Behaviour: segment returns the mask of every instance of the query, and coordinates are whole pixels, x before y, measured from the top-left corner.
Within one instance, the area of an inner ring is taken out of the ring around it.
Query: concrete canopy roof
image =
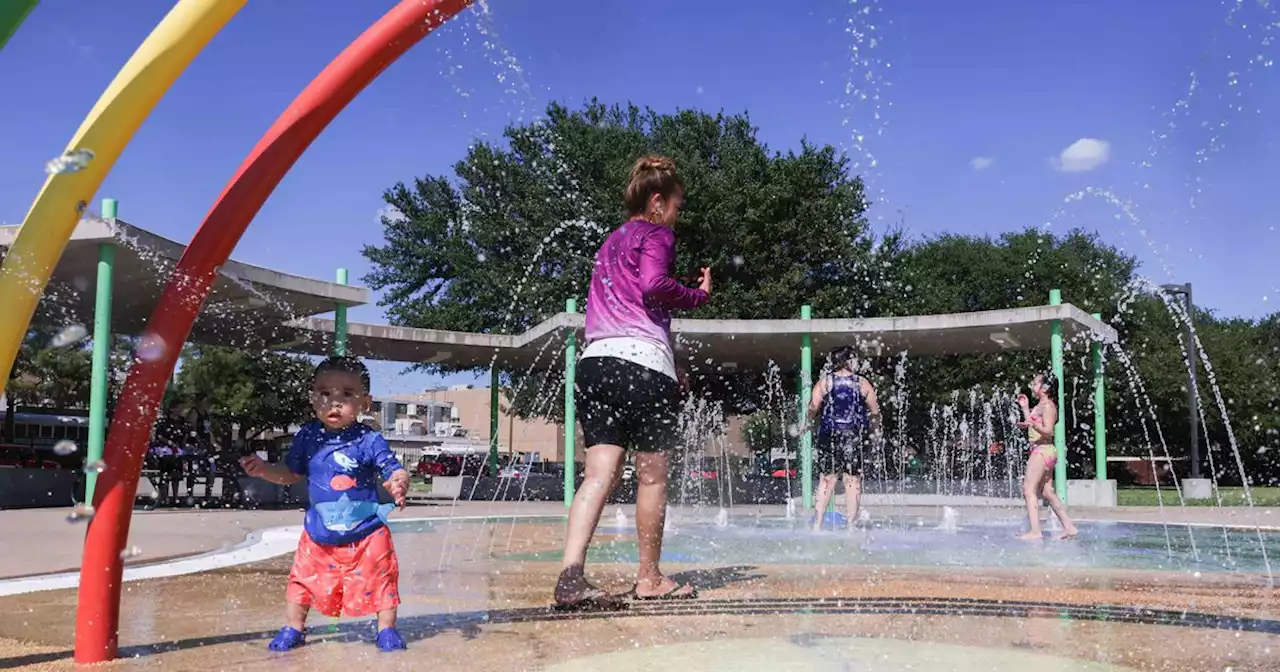
[[[801,334],[811,333],[814,357],[845,343],[858,346],[865,356],[893,356],[904,351],[913,356],[935,356],[957,354],[993,354],[1008,350],[1049,350],[1053,321],[1062,321],[1064,340],[1097,339],[1111,344],[1118,338],[1114,329],[1070,304],[967,313],[887,318],[791,320],[720,320],[676,319],[672,324],[679,348],[697,360],[740,369],[762,369],[771,361],[784,368],[799,365]],[[570,330],[581,335],[584,318],[581,314],[560,313],[520,335],[479,334],[354,323],[349,324],[349,349],[354,355],[383,360],[438,363],[461,368],[485,368],[495,361],[506,370],[555,369],[562,367],[564,340]],[[332,339],[333,321],[313,318],[295,322],[295,337],[308,343],[294,346],[316,354],[326,352]]]
[[[697,362],[747,370],[761,370],[771,362],[783,368],[799,366],[801,334],[811,333],[814,358],[841,344],[857,345],[865,356],[987,354],[1019,350],[1049,350],[1052,322],[1061,321],[1067,342],[1094,338],[1110,344],[1118,339],[1114,329],[1070,304],[954,314],[860,319],[719,320],[677,319],[672,324],[679,349]],[[332,311],[336,305],[357,306],[369,301],[369,290],[287,274],[230,260],[220,270],[220,276],[191,334],[192,343],[269,348],[322,356],[332,351],[334,320],[312,317]],[[36,320],[52,325],[92,324],[99,244],[112,243],[116,248],[112,327],[117,334],[140,334],[184,246],[126,223],[85,219],[79,224],[56,268]],[[495,362],[506,371],[562,368],[565,337],[572,332],[581,336],[584,316],[561,312],[521,334],[509,335],[460,332],[357,323],[349,323],[349,352],[364,358],[412,363],[436,363],[460,369],[483,369]],[[19,227],[0,227],[0,248],[10,245]]]
[[[119,220],[84,219],[78,224],[53,274],[35,321],[60,326],[75,322],[90,326],[93,317],[99,245],[110,242],[115,248],[112,328],[115,333],[137,335],[141,332],[185,246]],[[259,344],[273,328],[295,318],[332,312],[337,305],[356,306],[369,302],[369,290],[311,279],[229,260],[220,270],[220,275],[191,334],[191,341],[204,344],[239,345]],[[0,228],[0,247],[8,248],[16,237],[19,226],[4,226]]]

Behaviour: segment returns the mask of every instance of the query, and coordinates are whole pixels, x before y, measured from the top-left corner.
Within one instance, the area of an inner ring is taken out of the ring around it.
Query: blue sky
[[[428,38],[382,75],[317,140],[269,200],[234,253],[235,259],[328,279],[343,265],[357,278],[367,269],[358,246],[382,241],[376,217],[383,188],[421,174],[447,172],[475,136],[497,136],[505,124],[537,114],[550,99],[576,104],[591,96],[667,109],[686,107],[748,111],[765,141],[778,150],[797,145],[801,137],[842,147],[867,167],[872,154],[877,166],[866,171],[878,227],[904,220],[911,233],[991,233],[1048,223],[1054,231],[1084,226],[1143,259],[1145,272],[1159,282],[1194,282],[1198,302],[1226,314],[1260,316],[1277,310],[1280,191],[1271,186],[1280,167],[1280,89],[1266,26],[1278,17],[1247,0],[1231,15],[1230,3],[1084,0],[1070,3],[913,1],[871,3],[653,0],[643,3],[560,0],[554,3],[490,0],[491,16],[483,23],[472,10]],[[154,110],[98,193],[120,199],[122,218],[176,240],[187,240],[243,157],[285,106],[340,50],[395,2],[252,1],[208,46]],[[0,222],[19,223],[44,179],[43,163],[59,153],[105,86],[172,4],[167,0],[98,3],[44,0],[0,55],[0,148]],[[1089,186],[1133,201],[1137,224],[1094,195],[1063,206],[1065,198]],[[396,393],[422,386],[422,377],[392,378],[390,366],[379,387]],[[844,90],[850,78],[864,88],[869,99],[850,104]],[[381,308],[371,306],[351,311],[354,320],[383,321]],[[520,63],[522,77],[504,63],[503,50]],[[870,65],[851,63],[855,43]],[[1153,156],[1153,131],[1168,131]]]

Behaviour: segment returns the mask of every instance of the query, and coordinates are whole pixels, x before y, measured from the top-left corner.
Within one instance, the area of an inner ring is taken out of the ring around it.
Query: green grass
[[[1117,494],[1119,506],[1159,506],[1163,500],[1163,506],[1180,506],[1179,494],[1174,488],[1162,486],[1158,497],[1155,487],[1134,487],[1120,488]],[[1280,487],[1252,487],[1251,492],[1255,506],[1280,506]],[[1247,506],[1243,487],[1222,487],[1217,490],[1224,506]],[[1204,500],[1188,500],[1186,506],[1217,506],[1217,497]]]

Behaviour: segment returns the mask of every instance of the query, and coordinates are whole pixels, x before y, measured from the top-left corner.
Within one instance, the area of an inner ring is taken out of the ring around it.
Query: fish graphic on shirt
[[[314,509],[320,516],[325,528],[337,532],[349,531],[355,529],[362,523],[371,518],[379,516],[379,504],[375,501],[366,501],[352,500],[344,493],[337,501],[329,502],[321,502],[314,504]]]

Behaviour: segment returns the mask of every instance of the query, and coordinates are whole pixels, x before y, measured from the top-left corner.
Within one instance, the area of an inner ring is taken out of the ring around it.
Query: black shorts
[[[575,386],[575,402],[587,447],[604,444],[618,445],[630,450],[648,452],[667,451],[676,445],[678,434],[679,386],[670,376],[617,357],[588,357],[579,361]]]
[[[158,469],[162,475],[170,476],[176,474],[180,475],[183,471],[183,463],[180,456],[167,455],[158,458]]]
[[[821,474],[850,475],[857,476],[861,474],[863,443],[863,432],[857,430],[820,433],[817,438],[816,453],[817,470]]]

